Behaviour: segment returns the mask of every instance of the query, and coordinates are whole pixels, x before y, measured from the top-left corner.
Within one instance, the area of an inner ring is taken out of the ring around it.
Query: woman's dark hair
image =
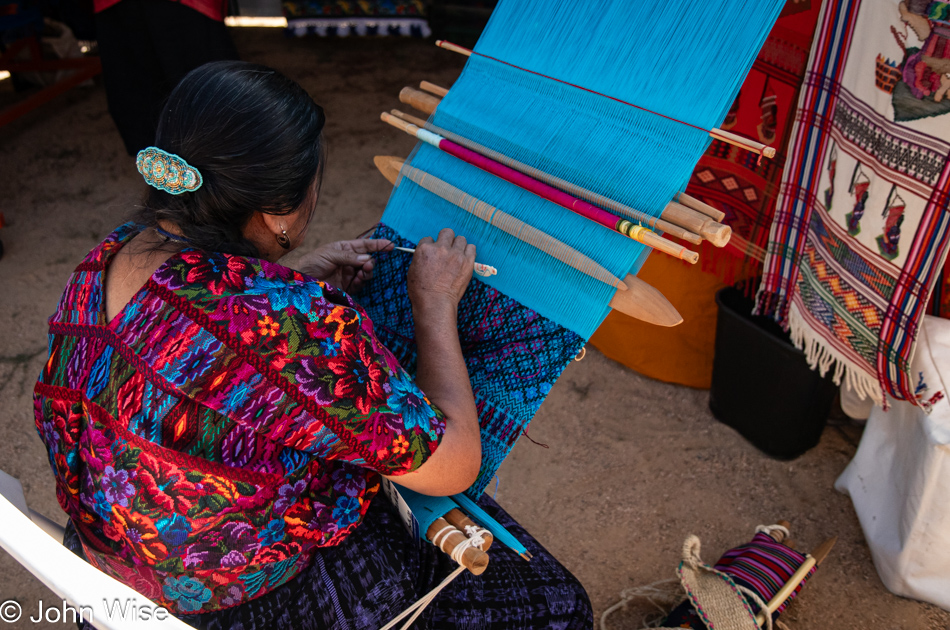
[[[207,63],[187,74],[172,92],[160,115],[155,146],[182,158],[201,173],[203,184],[197,191],[175,195],[150,187],[144,206],[134,219],[147,227],[157,227],[160,219],[174,223],[193,246],[203,250],[258,257],[257,248],[243,236],[242,230],[256,211],[279,215],[291,213],[312,197],[315,183],[318,191],[325,158],[325,149],[322,134],[325,118],[323,111],[299,85],[271,68],[238,60]]]

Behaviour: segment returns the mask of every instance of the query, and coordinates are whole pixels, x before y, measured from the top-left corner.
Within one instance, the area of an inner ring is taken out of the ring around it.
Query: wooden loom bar
[[[394,109],[389,113],[405,121],[443,136],[467,148],[504,164],[518,171],[578,197],[584,198],[595,204],[608,208],[640,222],[648,227],[657,229],[694,244],[699,244],[704,240],[702,236],[673,221],[652,217],[620,203],[522,163],[474,142],[430,124],[416,117]]]
[[[430,115],[434,112],[441,99],[435,96],[407,86],[402,89],[399,94],[400,101],[409,105],[420,111]]]
[[[711,137],[721,140],[749,151],[773,159],[776,153],[774,148],[759,142],[720,129],[716,128],[707,131]],[[473,53],[488,58],[492,58],[443,40],[437,40],[435,43],[438,47],[470,57]],[[630,105],[642,110],[657,114],[650,110],[627,103],[618,99],[601,94],[607,98]],[[512,67],[541,76],[545,76],[538,73],[504,62]],[[553,77],[545,77],[552,80],[569,85],[573,85],[569,83]],[[591,93],[600,94],[591,90],[574,85],[573,86]]]
[[[431,524],[426,533],[427,539],[451,557],[456,547],[467,542],[468,538],[464,533],[448,523],[444,518],[438,518]],[[469,547],[462,552],[460,564],[476,576],[483,573],[487,567],[490,557],[483,551],[475,547]]]
[[[427,81],[421,81],[420,86],[421,89],[434,95],[441,98],[446,96],[449,90],[447,89]]]
[[[685,193],[681,192],[675,195],[673,201],[677,202],[708,216],[715,221],[720,222],[725,218],[725,213]]]
[[[592,273],[599,265],[580,252],[552,237],[461,191],[436,177],[412,167],[406,167],[403,174],[431,192],[470,212],[469,207],[481,203],[482,219],[486,211],[492,220],[489,224],[545,252],[584,274],[618,287],[609,305],[612,309],[645,322],[668,327],[677,325],[683,321],[682,317],[669,301],[656,289],[630,273],[622,282],[603,270],[612,280],[599,278]],[[375,156],[374,162],[382,174],[395,186],[405,162],[400,158],[389,156]],[[537,243],[526,240],[529,233],[539,239]],[[471,202],[465,205],[458,205],[457,199],[467,199]],[[616,283],[624,285],[626,290],[620,288]],[[495,225],[494,219],[499,219],[499,225]]]
[[[716,247],[723,247],[731,239],[732,231],[730,227],[714,221],[710,218],[676,202],[670,202],[664,210],[662,216],[686,228],[699,234]]]
[[[491,155],[491,151],[482,146],[474,147],[472,142],[455,134],[451,140],[496,161],[505,162],[512,168],[573,195],[591,199],[594,204],[609,208],[626,216],[637,217],[643,223],[695,244],[699,244],[701,238],[707,240],[716,247],[724,247],[731,238],[731,228],[718,222],[725,214],[683,193],[678,193],[676,198],[680,203],[671,202],[661,213],[660,217],[667,226],[654,225],[651,217],[642,218],[642,213],[601,195],[594,193],[512,160]],[[400,100],[430,115],[434,112],[441,100],[406,86],[400,93]],[[421,128],[432,127],[422,120],[393,109],[392,114]],[[440,129],[436,133],[445,133]],[[707,221],[706,216],[714,220]],[[433,106],[432,99],[437,100]]]
[[[648,246],[695,265],[698,260],[698,253],[685,248],[625,219],[621,219],[592,204],[567,194],[549,185],[454,143],[440,136],[384,112],[380,118],[391,125],[456,157],[537,195],[607,228],[614,230]]]
[[[447,522],[455,527],[459,530],[465,532],[467,527],[475,527],[482,530],[481,534],[484,541],[479,548],[483,551],[487,551],[492,545],[494,538],[490,531],[484,528],[479,527],[476,523],[459,509],[454,508],[447,513],[443,517]]]

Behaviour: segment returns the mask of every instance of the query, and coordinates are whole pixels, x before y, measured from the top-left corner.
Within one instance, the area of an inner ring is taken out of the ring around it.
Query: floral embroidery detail
[[[165,597],[173,601],[177,601],[181,610],[185,612],[196,612],[201,610],[203,604],[211,599],[212,592],[199,581],[193,578],[186,576],[178,579],[172,577],[166,578],[162,590]]]
[[[401,434],[393,441],[392,446],[392,454],[397,455],[407,452],[409,445],[407,440]]]
[[[103,329],[102,278],[112,256],[138,231],[126,224],[90,254],[70,279],[56,315],[51,319],[50,357],[35,389],[35,425],[47,448],[58,500],[78,529],[91,563],[178,614],[206,612],[237,605],[281,585],[307,567],[319,547],[338,544],[358,526],[379,487],[379,474],[401,474],[418,468],[436,448],[444,430],[443,418],[374,335],[372,325],[358,305],[342,292],[279,265],[235,256],[187,250],[169,259],[107,329]]]
[[[403,422],[408,429],[417,427],[428,433],[431,419],[435,417],[435,413],[430,403],[411,379],[404,375],[400,378],[393,378],[390,382],[393,392],[388,398],[387,403],[392,411],[397,414],[401,414]]]
[[[333,517],[345,526],[352,524],[358,521],[360,517],[360,502],[358,498],[346,496],[338,498],[336,507],[333,511]]]
[[[118,504],[124,507],[129,506],[129,500],[135,493],[135,489],[128,481],[130,476],[128,472],[124,470],[116,471],[111,466],[107,466],[104,471],[104,475],[101,482],[102,491],[105,499],[109,504]]]
[[[262,319],[257,321],[258,331],[261,336],[267,336],[276,337],[280,327],[278,323],[271,319],[270,316],[266,316]]]

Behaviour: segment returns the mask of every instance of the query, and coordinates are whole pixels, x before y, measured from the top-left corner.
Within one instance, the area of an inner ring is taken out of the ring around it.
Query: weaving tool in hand
[[[693,167],[710,142],[709,131],[720,123],[784,2],[731,0],[709,3],[639,3],[617,0],[597,4],[522,0],[502,0],[474,51],[461,76],[439,103],[428,123],[655,219],[685,185]],[[618,287],[581,272],[479,218],[404,176],[399,179],[375,235],[405,248],[447,226],[477,246],[479,261],[499,269],[497,276],[473,280],[459,307],[458,328],[481,423],[483,463],[478,479],[466,494],[478,498],[544,399],[556,379],[605,317]],[[429,145],[418,144],[405,165],[436,178],[577,250],[618,279],[636,275],[650,248]],[[409,371],[415,370],[414,329],[406,287],[407,255],[392,252],[379,255],[374,278],[357,297],[373,320],[377,335]]]

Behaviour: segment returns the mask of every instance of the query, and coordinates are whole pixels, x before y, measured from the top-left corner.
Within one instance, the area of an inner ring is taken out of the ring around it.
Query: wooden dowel
[[[451,510],[443,517],[447,522],[455,527],[462,532],[466,532],[466,527],[478,527],[483,530],[481,535],[484,542],[479,548],[483,551],[488,551],[493,542],[494,538],[490,531],[484,528],[480,528],[476,523],[459,509],[456,508]]]
[[[538,180],[533,181],[542,191],[534,190],[533,192],[604,227],[628,236],[643,244],[693,264],[698,261],[698,254],[656,234],[647,228],[611,214],[598,207],[566,194],[562,193],[553,187]],[[510,182],[518,184],[508,173],[517,173],[514,169],[487,158],[485,163],[477,165],[482,169]],[[419,136],[421,128],[383,111],[381,119],[415,137]],[[446,142],[451,147],[453,143],[438,135],[427,132],[429,139],[423,138],[428,143],[474,164],[470,159],[459,156],[450,149],[446,149]],[[558,193],[558,197],[549,196],[548,190],[550,194]],[[570,206],[566,200],[573,200]],[[453,145],[463,150],[460,145]],[[472,151],[467,152],[474,155]]]
[[[381,119],[388,124],[416,138],[417,131],[421,128],[419,126],[391,115],[384,112],[381,115]]]
[[[716,247],[724,247],[731,238],[732,231],[729,226],[714,221],[707,216],[699,213],[677,202],[670,202],[664,209],[660,216],[665,220],[671,222],[700,235]]]
[[[409,105],[420,111],[430,115],[433,113],[441,101],[441,99],[432,95],[410,87],[404,87],[399,94],[400,101]]]
[[[393,109],[389,112],[398,118],[415,125],[421,128],[425,128],[426,123],[427,122],[419,118],[403,112],[397,109]]]
[[[634,210],[617,202],[571,185],[564,181],[513,160],[506,160],[507,165],[525,174],[540,180],[559,189],[586,197],[598,204],[630,217],[636,214]],[[662,219],[649,219],[641,221],[642,224],[694,244],[699,244],[703,241],[703,237],[684,226]],[[497,161],[502,161],[503,156],[489,149],[476,145],[452,133],[453,141]],[[431,128],[425,121],[396,109],[392,109],[390,113],[403,121],[413,124],[421,128]],[[445,131],[434,127],[430,129],[440,135],[446,135]]]
[[[449,90],[447,89],[427,81],[421,81],[420,88],[424,91],[428,92],[437,96],[441,98],[447,95]]]
[[[789,597],[807,576],[811,569],[824,560],[836,542],[837,537],[833,537],[820,545],[815,550],[813,554],[807,554],[804,562],[771,600],[767,604],[766,610],[759,612],[756,617],[756,621],[761,628],[765,622],[765,616],[773,614]]]
[[[639,320],[658,325],[668,327],[677,325],[683,321],[682,317],[669,301],[656,289],[633,275],[629,275],[621,282],[617,280],[618,285],[626,287],[625,290],[618,287],[609,304],[611,308]],[[391,184],[395,185],[404,162],[402,158],[391,156],[374,156],[375,165]],[[571,252],[572,248],[548,236],[548,239],[566,252]],[[576,251],[576,260],[583,261],[587,257]]]
[[[471,50],[462,47],[443,40],[438,40],[434,43],[439,47],[465,56],[471,56],[472,52]]]
[[[712,137],[761,155],[768,158],[774,158],[776,153],[774,148],[764,144],[724,130],[718,129],[713,129],[708,133]]]
[[[427,539],[437,545],[442,551],[451,556],[456,547],[466,542],[468,538],[465,534],[451,525],[443,518],[437,518],[430,526],[427,531]],[[460,564],[475,575],[479,575],[486,570],[490,557],[483,551],[475,547],[468,547],[462,554]],[[437,535],[439,540],[434,540]],[[445,528],[451,528],[444,532]]]
[[[720,222],[725,218],[725,213],[685,193],[680,192],[674,197],[674,201],[693,209],[711,218],[715,221]]]
[[[643,229],[630,236],[639,242],[650,247],[679,259],[689,262],[691,264],[698,262],[699,257],[698,253],[681,246],[647,229]]]

